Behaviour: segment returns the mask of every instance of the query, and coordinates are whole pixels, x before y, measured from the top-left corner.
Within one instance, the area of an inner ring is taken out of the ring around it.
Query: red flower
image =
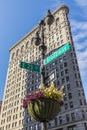
[[[26,97],[23,101],[23,108],[27,108],[28,103],[32,101],[33,100],[39,99],[40,98],[44,96],[43,93],[43,91],[39,89],[38,91],[35,91],[28,95]]]

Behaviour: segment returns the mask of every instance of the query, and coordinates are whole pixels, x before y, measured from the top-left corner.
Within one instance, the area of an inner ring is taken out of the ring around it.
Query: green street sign
[[[40,72],[40,66],[28,63],[24,62],[20,62],[20,66],[19,64],[20,68],[22,68],[34,71],[39,72]]]
[[[70,50],[70,45],[71,44],[67,43],[61,47],[55,52],[46,58],[44,60],[44,65],[48,64],[49,63],[63,54],[69,50]]]

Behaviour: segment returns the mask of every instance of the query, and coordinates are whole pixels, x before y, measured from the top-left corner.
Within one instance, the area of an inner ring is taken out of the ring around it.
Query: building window
[[[82,111],[82,118],[84,119],[85,118],[85,114],[83,110]]]
[[[69,40],[69,36],[68,35],[67,40]]]
[[[57,42],[59,39],[59,37],[57,37]]]
[[[63,101],[67,101],[67,96],[65,95],[63,99],[65,100]]]
[[[79,81],[76,81],[76,87],[79,87],[80,86]]]
[[[87,130],[87,123],[84,123],[85,129],[86,130]]]
[[[35,130],[39,130],[39,124],[35,124]]]
[[[61,45],[63,42],[63,40],[61,40]]]
[[[78,77],[76,73],[75,72],[75,77],[77,80],[77,76]]]
[[[28,49],[29,41],[27,41],[26,45],[26,49]]]
[[[12,127],[14,127],[14,123],[12,123]]]
[[[66,114],[66,121],[69,122],[70,121],[69,114]]]
[[[69,82],[69,76],[66,77],[66,82]]]
[[[64,71],[61,71],[61,76],[64,76]]]
[[[60,69],[63,69],[63,64],[61,64],[60,67]]]
[[[63,61],[67,60],[66,59],[66,56],[63,56]]]
[[[12,56],[12,61],[14,59],[15,55],[15,53],[13,53]]]
[[[57,85],[60,85],[60,83],[61,82],[57,81]]]
[[[60,38],[62,38],[62,35],[60,35]]]
[[[56,25],[60,24],[59,23],[59,18],[57,18],[56,21]]]
[[[20,55],[19,54],[19,48],[16,53],[16,56]]]
[[[67,67],[67,62],[65,62],[64,65],[64,67]]]
[[[84,99],[84,105],[86,105],[86,99]]]
[[[58,123],[58,121],[56,117],[55,119],[54,122],[55,120],[55,125],[59,124]]]
[[[61,34],[62,32],[60,29],[59,33]],[[59,26],[59,30],[61,27],[62,26]]]
[[[65,80],[66,79],[62,78],[62,83],[65,83]]]
[[[19,125],[21,125],[21,120],[19,120]]]
[[[31,126],[29,126],[29,130],[33,130],[33,127]]]
[[[72,99],[72,93],[68,93],[69,100],[70,99]]]
[[[80,106],[84,105],[82,104],[82,100],[80,98],[79,102],[80,100]]]
[[[65,110],[69,109],[68,108],[68,104],[66,102],[65,106]]]
[[[68,74],[68,69],[65,69],[65,74]]]
[[[69,92],[71,88],[70,84],[71,83],[67,84],[67,89]]]
[[[48,123],[49,127],[51,127],[51,123]]]
[[[76,127],[77,126],[72,126],[68,127],[68,130],[77,130]]]
[[[57,42],[58,47],[60,43],[61,42]]]
[[[26,123],[28,123],[28,119],[29,120],[27,116],[26,121]]]
[[[73,108],[73,102],[70,102],[70,108]]]
[[[59,74],[57,70],[57,75],[56,73],[57,78],[59,78]]]
[[[73,66],[73,70],[76,70],[76,66]]]
[[[75,113],[71,113],[72,122],[73,121],[75,120]]]
[[[78,90],[78,96],[81,96],[80,90]]]
[[[59,120],[59,124],[62,124],[62,117],[60,115]]]
[[[21,48],[21,52],[25,51],[24,50],[24,44]]]

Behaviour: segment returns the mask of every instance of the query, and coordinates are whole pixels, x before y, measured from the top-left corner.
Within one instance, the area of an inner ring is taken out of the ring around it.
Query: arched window
[[[12,56],[12,61],[14,59],[15,55],[15,53],[13,53]]]
[[[29,43],[29,41],[27,41],[26,45],[26,49],[28,49]]]
[[[25,51],[24,50],[24,44],[21,48],[21,52]]]
[[[20,55],[19,54],[19,49],[17,49],[16,56]]]
[[[60,24],[59,23],[59,18],[57,18],[56,21],[56,25]]]

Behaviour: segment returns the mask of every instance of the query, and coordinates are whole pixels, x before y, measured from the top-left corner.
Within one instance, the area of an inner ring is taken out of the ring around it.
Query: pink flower
[[[44,97],[43,92],[43,91],[39,89],[38,91],[35,91],[28,95],[27,95],[23,101],[23,108],[27,108],[28,103],[34,100]]]
[[[39,89],[38,91],[35,91],[28,95],[27,95],[23,101],[23,108],[27,108],[28,103],[34,100],[44,97],[43,92],[43,91]]]

